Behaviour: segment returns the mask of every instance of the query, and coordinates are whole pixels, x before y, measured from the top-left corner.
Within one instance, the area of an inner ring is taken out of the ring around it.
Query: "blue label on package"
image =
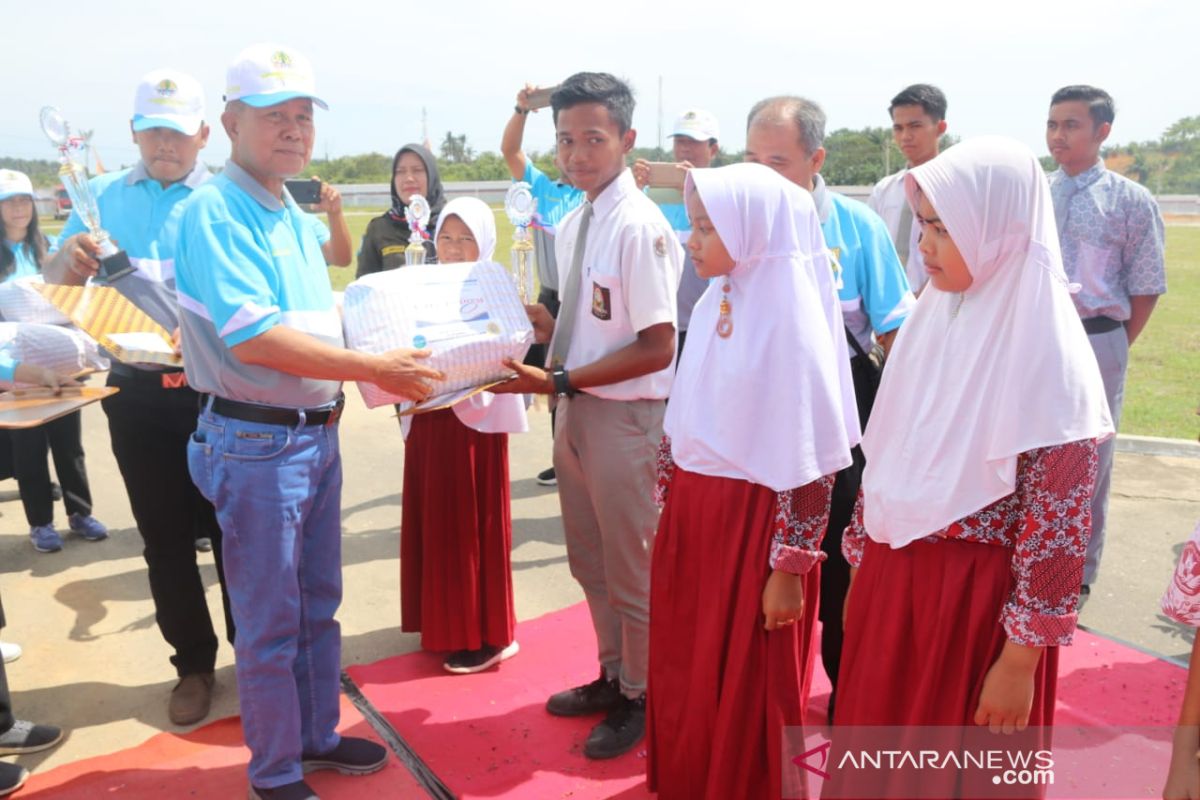
[[[413,338],[413,344],[414,348],[419,349],[425,348],[427,344],[427,340],[425,336],[421,335],[418,335]]]

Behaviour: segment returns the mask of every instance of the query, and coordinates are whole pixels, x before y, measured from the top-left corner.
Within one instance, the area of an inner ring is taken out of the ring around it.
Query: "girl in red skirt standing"
[[[510,557],[512,535],[506,434],[528,430],[522,397],[482,392],[447,409],[414,415],[406,437],[401,535],[402,631],[420,631],[423,650],[451,651],[443,664],[446,670],[461,674],[482,671],[517,653]],[[484,202],[467,196],[446,204],[434,232],[440,264],[492,260],[496,239],[494,214]]]
[[[1060,254],[1052,203],[1042,168],[1027,147],[1000,137],[983,137],[957,145],[906,176],[909,201],[922,229],[920,248],[931,280],[893,348],[863,445],[867,461],[859,503],[842,548],[856,572],[847,604],[845,645],[835,720],[834,749],[861,750],[864,726],[947,726],[936,731],[912,731],[886,743],[893,748],[955,750],[985,734],[1052,725],[1054,710],[1058,646],[1070,644],[1075,626],[1096,466],[1096,440],[1113,432],[1096,361],[1072,302]],[[993,773],[969,768],[889,772],[836,769],[826,797],[997,796]],[[1020,749],[1048,747],[1041,730]],[[991,740],[995,747],[1013,747],[1013,739]]]
[[[811,670],[819,581],[820,542],[828,517],[833,474],[848,465],[859,431],[842,319],[832,270],[811,196],[763,165],[741,164],[689,173],[685,202],[694,227],[688,247],[700,277],[715,278],[696,306],[666,414],[659,491],[666,496],[652,561],[648,706],[649,786],[664,798],[779,798],[781,794],[783,728],[801,724]]]

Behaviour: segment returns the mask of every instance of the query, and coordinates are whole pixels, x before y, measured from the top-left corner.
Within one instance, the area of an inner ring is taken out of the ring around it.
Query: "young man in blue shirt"
[[[1166,291],[1163,222],[1154,198],[1146,188],[1106,168],[1099,151],[1109,134],[1116,115],[1113,100],[1102,88],[1079,85],[1061,88],[1052,96],[1046,131],[1047,146],[1060,168],[1049,176],[1064,264],[1068,277],[1081,288],[1073,297],[1099,364],[1114,425],[1119,425],[1129,350],[1149,320],[1159,296]],[[1097,576],[1104,543],[1115,437],[1100,445],[1098,469],[1092,504],[1092,534],[1088,545],[1081,592],[1086,595]]]

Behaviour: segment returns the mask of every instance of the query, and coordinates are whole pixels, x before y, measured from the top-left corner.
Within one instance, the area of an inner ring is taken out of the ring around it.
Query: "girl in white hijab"
[[[512,533],[506,434],[528,430],[521,396],[480,393],[447,409],[415,415],[406,437],[401,535],[402,631],[420,633],[423,650],[450,651],[443,664],[448,671],[461,674],[482,671],[517,653],[510,559]],[[439,264],[491,260],[497,240],[493,211],[479,199],[467,197],[447,202],[438,220],[435,235]]]
[[[701,278],[714,278],[695,307],[666,415],[659,490],[665,499],[652,561],[648,705],[649,785],[662,798],[781,797],[783,726],[801,724],[811,672],[822,537],[826,528],[834,473],[850,464],[859,429],[841,313],[829,259],[811,196],[762,164],[739,164],[722,168],[690,171],[684,199],[694,228],[687,246]]]
[[[842,546],[856,572],[847,605],[846,632],[835,721],[838,726],[983,726],[1005,732],[1052,724],[1058,646],[1069,644],[1074,632],[1096,464],[1096,441],[1113,430],[1097,365],[1069,295],[1046,178],[1035,156],[1022,144],[997,137],[981,137],[955,146],[906,176],[908,197],[922,234],[920,246],[930,281],[894,346],[862,445],[867,462],[858,509]],[[995,789],[986,777],[945,770],[942,779],[957,782],[958,796],[984,796]],[[906,777],[893,773],[889,793]],[[932,776],[921,772],[922,792]]]

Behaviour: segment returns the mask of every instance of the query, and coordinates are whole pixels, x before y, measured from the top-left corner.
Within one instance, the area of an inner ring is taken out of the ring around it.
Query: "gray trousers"
[[[650,565],[659,512],[653,501],[657,448],[661,440],[665,402],[661,400],[614,401],[582,393],[558,401],[553,456],[570,570],[585,592],[597,638],[599,661],[609,681],[618,677],[623,694],[634,699],[645,692],[647,678]]]
[[[1114,427],[1118,427],[1122,410],[1124,387],[1129,351],[1128,338],[1125,327],[1102,333],[1089,335],[1089,340],[1097,359],[1102,377]],[[1087,549],[1084,570],[1083,583],[1090,586],[1096,580],[1105,539],[1107,511],[1110,492],[1115,442],[1115,436],[1099,446],[1098,453],[1098,467],[1092,503],[1092,532]]]

